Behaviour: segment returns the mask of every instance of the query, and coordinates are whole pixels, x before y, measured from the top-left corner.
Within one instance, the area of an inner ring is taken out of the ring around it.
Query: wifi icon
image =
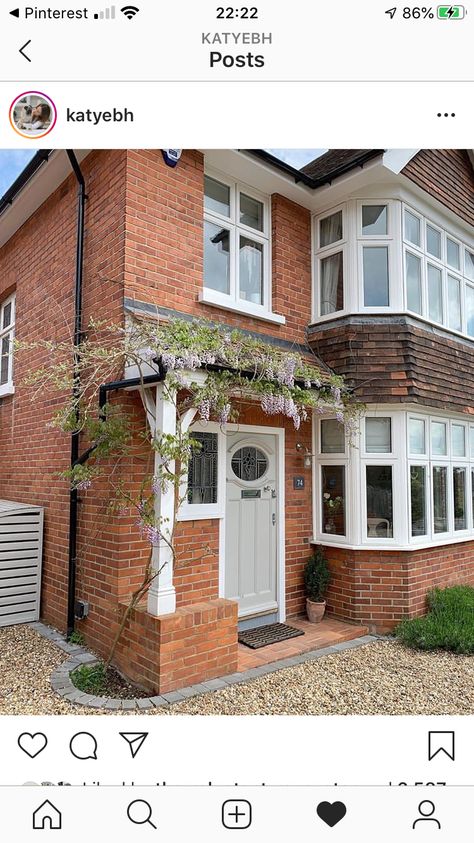
[[[135,6],[129,5],[123,7],[120,11],[129,19],[131,19],[139,12],[139,8]]]

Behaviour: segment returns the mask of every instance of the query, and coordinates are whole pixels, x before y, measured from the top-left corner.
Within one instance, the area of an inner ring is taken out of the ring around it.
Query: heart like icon
[[[323,820],[328,826],[333,827],[343,819],[347,810],[345,805],[339,801],[332,803],[325,801],[318,804],[317,809],[317,813],[321,820]]]
[[[18,745],[30,758],[34,758],[40,754],[46,747],[48,742],[46,735],[43,733],[37,733],[33,734],[29,733],[22,733],[18,738]]]

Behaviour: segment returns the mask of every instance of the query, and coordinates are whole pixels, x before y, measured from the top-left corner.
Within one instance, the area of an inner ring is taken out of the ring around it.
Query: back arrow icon
[[[27,61],[31,63],[32,60],[31,60],[27,54],[23,52],[27,46],[31,43],[31,39],[30,38],[19,50],[19,52]]]

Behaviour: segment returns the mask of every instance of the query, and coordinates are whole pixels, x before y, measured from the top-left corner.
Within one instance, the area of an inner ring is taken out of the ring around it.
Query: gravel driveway
[[[270,674],[247,684],[241,684],[154,711],[154,715],[195,714],[394,714],[474,714],[474,658],[443,653],[429,654],[413,652],[391,641],[378,641],[373,643]],[[97,714],[97,711],[71,705],[53,693],[48,684],[52,670],[65,660],[66,655],[27,626],[0,629],[0,714]]]

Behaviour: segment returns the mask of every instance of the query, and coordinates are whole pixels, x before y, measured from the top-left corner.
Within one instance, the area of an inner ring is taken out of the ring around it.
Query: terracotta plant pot
[[[306,601],[306,607],[308,620],[312,623],[317,623],[321,622],[324,616],[326,607],[326,601],[314,602],[308,599]]]

